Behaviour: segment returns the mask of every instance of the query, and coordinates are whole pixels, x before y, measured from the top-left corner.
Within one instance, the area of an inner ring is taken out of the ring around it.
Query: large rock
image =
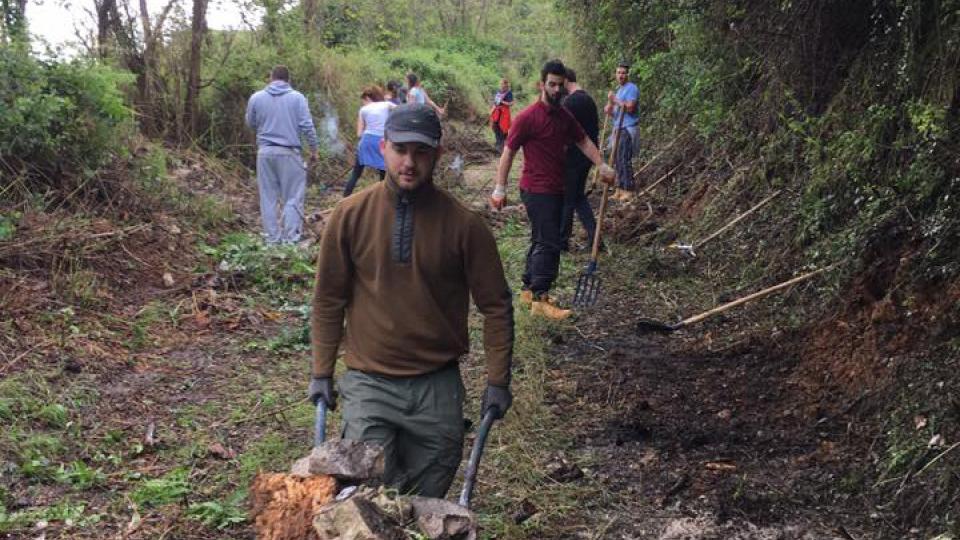
[[[316,516],[313,523],[315,531],[319,540],[403,540],[405,536],[402,528],[375,503],[371,500],[360,496],[353,496],[345,500],[329,504],[322,508]]]
[[[384,454],[383,449],[380,445],[350,440],[330,440],[314,448],[309,456],[296,461],[291,469],[291,475],[305,477],[315,475],[331,475],[340,480],[353,482],[380,478],[384,471]]]
[[[314,520],[314,529],[320,540],[390,540],[403,537],[403,528],[419,530],[423,537],[433,540],[475,540],[477,536],[477,520],[472,512],[454,503],[440,499],[412,496],[398,496],[383,487],[376,491],[366,486],[351,492],[345,492],[338,496],[337,501],[324,506]]]
[[[477,521],[475,515],[467,509],[459,505],[446,500],[426,497],[413,496],[407,498],[412,506],[414,515],[418,526],[422,533],[432,540],[475,540],[477,536]]]

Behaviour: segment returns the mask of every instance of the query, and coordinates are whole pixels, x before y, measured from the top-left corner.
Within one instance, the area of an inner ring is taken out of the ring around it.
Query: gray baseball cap
[[[410,142],[419,142],[436,148],[439,144],[442,134],[440,119],[432,108],[423,104],[404,104],[394,108],[390,113],[385,126],[385,137],[388,141],[401,143]]]

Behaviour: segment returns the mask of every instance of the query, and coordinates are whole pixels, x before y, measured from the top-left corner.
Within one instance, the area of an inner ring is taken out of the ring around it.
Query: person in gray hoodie
[[[318,140],[306,98],[289,85],[289,71],[286,66],[278,65],[272,69],[267,87],[253,94],[248,102],[245,117],[247,125],[256,132],[258,149],[257,160],[257,175],[260,199],[260,207],[265,239],[268,244],[295,243],[300,240],[303,220],[307,164],[303,161],[301,135],[309,146],[311,163],[316,161]],[[278,222],[277,209],[279,203],[282,209],[282,228]]]

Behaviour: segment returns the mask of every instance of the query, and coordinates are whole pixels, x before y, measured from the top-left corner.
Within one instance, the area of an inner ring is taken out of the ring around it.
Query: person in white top
[[[407,98],[407,103],[415,103],[428,105],[434,109],[441,118],[445,115],[445,108],[439,106],[431,100],[424,88],[421,85],[418,76],[411,72],[406,75],[408,85]]]
[[[371,86],[364,89],[361,95],[363,106],[359,109],[357,123],[357,136],[360,141],[357,150],[355,163],[351,176],[344,187],[344,197],[351,195],[365,167],[370,167],[378,170],[380,180],[384,179],[385,167],[383,155],[380,149],[380,143],[383,138],[386,121],[391,109],[397,105],[384,100],[383,90],[377,86]]]

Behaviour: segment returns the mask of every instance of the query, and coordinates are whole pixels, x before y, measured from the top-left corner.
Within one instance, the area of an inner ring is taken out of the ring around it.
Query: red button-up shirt
[[[511,150],[516,151],[523,148],[524,162],[519,187],[529,193],[551,194],[562,194],[564,190],[564,168],[567,148],[586,137],[585,133],[573,116],[560,106],[550,106],[540,100],[521,111],[513,122],[506,143]]]

